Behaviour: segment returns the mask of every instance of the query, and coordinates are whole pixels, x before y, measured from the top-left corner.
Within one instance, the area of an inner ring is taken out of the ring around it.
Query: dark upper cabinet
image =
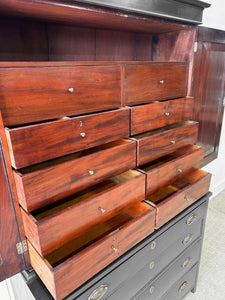
[[[218,150],[224,107],[224,89],[225,67],[225,32],[223,31],[203,27],[199,27],[197,37],[198,41],[195,62],[193,88],[193,94],[195,101],[194,115],[195,119],[200,122],[199,127],[198,144],[205,148],[204,165],[210,162],[216,158],[218,154]]]

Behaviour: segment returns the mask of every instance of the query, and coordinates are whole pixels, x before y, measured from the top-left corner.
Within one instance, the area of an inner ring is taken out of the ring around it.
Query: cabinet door
[[[204,27],[199,29],[198,34],[198,48],[196,56],[194,78],[193,93],[195,100],[195,118],[199,123],[199,127],[198,144],[205,148],[204,165],[208,163],[217,157],[223,114],[224,81],[225,67],[225,32],[213,29],[209,29]]]

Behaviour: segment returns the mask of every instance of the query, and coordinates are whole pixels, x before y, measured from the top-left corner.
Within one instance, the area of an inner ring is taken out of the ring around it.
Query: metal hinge
[[[194,45],[194,53],[196,53],[198,49],[198,42],[195,42]]]
[[[22,254],[28,250],[28,248],[26,240],[25,240],[21,242],[16,244],[17,251],[19,255]]]

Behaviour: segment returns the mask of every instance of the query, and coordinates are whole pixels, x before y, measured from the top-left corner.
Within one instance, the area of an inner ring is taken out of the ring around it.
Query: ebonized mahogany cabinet
[[[16,1],[0,2],[2,8],[0,60],[0,95],[1,179],[3,195],[0,199],[1,235],[1,280],[25,269],[33,268],[55,299],[63,299],[109,265],[136,247],[145,239],[151,239],[153,231],[160,229],[188,207],[193,210],[196,202],[208,192],[211,175],[199,170],[204,154],[204,149],[196,145],[199,125],[193,118],[194,99],[191,95],[194,60],[194,44],[196,37],[196,20],[174,20],[133,12],[80,3],[79,1],[54,2]],[[191,274],[196,274],[200,255],[202,230],[200,225],[196,242],[188,249],[196,253]],[[163,266],[157,284],[162,285],[164,278],[170,276],[171,269],[166,270],[166,265],[173,262],[176,269],[176,257],[190,254],[180,251]],[[149,280],[140,282],[140,292],[136,289],[137,297],[145,299],[145,284],[147,289]],[[182,243],[189,245],[193,240],[193,233],[187,233]],[[202,9],[207,5],[199,1],[189,1],[199,5]],[[185,273],[180,273],[179,281]]]

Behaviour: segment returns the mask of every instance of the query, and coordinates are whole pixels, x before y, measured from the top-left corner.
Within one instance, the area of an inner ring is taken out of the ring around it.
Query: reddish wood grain
[[[133,105],[141,103],[147,103],[156,100],[170,99],[175,98],[182,97],[186,95],[187,72],[187,65],[184,63],[160,63],[156,64],[125,65],[124,84],[124,97],[126,105]]]
[[[36,216],[36,214],[29,214],[22,210],[22,214],[24,223],[26,236],[39,253],[44,256],[71,240],[75,238],[99,223],[103,222],[112,217],[120,213],[124,207],[135,201],[142,201],[145,197],[145,175],[134,171],[129,171],[103,182],[101,185],[94,186],[90,189],[86,189],[84,192],[74,195],[73,198],[57,208],[57,206],[51,210]],[[127,176],[128,180],[122,181],[123,176]],[[101,208],[105,210],[104,214],[100,209]]]
[[[95,114],[49,122],[11,129],[6,129],[7,138],[10,151],[11,162],[14,168],[18,169],[41,162],[68,154],[76,152],[99,145],[124,138],[129,135],[129,116],[130,112],[129,108],[124,108],[118,110]]]
[[[178,125],[170,125],[169,127],[156,130],[152,132],[139,135],[133,137],[137,140],[137,165],[139,166],[174,151],[180,147],[190,144],[194,144],[197,140],[198,128],[198,122],[186,122],[182,123]]]
[[[139,133],[152,130],[158,128],[168,125],[186,120],[190,120],[192,118],[193,110],[193,98],[189,97],[180,99],[176,99],[168,101],[159,102],[145,105],[133,106],[131,109],[131,135],[139,134]]]
[[[54,67],[54,63],[51,67],[37,68],[1,68],[0,73],[0,93],[1,101],[0,106],[5,127],[9,126],[68,116],[81,114],[121,107],[121,75],[119,66],[82,66]],[[72,93],[68,90],[72,88]]]
[[[124,225],[119,228],[119,230],[102,238],[80,252],[53,268],[49,264],[47,261],[40,257],[33,247],[29,244],[31,259],[32,264],[40,277],[47,286],[55,299],[62,299],[80,285],[95,274],[147,236],[154,230],[155,213],[147,205],[138,216],[129,221]],[[117,248],[116,253],[112,248]],[[51,279],[54,275],[54,280]],[[70,280],[67,279],[69,275]]]
[[[27,168],[20,171],[14,171],[14,175],[19,201],[25,210],[30,211],[34,210],[51,203],[57,200],[70,195],[110,177],[136,167],[136,143],[126,140],[120,140],[122,141],[115,142],[88,150],[60,159],[47,163],[41,164],[36,167]]]
[[[147,165],[142,168],[142,172],[145,172],[147,176],[146,179],[146,195],[149,195],[153,193],[158,189],[162,188],[162,187],[167,185],[184,176],[189,172],[191,172],[199,168],[202,160],[204,156],[204,149],[194,145],[190,145],[178,149],[178,150],[171,154],[161,158],[158,160],[153,162]]]
[[[156,221],[155,228],[157,229],[170,220],[180,212],[182,211],[208,192],[209,187],[211,178],[211,174],[200,170],[198,170],[192,173],[191,173],[185,177],[186,181],[190,184],[182,189],[181,189],[157,204],[152,204],[156,209]],[[177,183],[174,183],[175,188]]]

